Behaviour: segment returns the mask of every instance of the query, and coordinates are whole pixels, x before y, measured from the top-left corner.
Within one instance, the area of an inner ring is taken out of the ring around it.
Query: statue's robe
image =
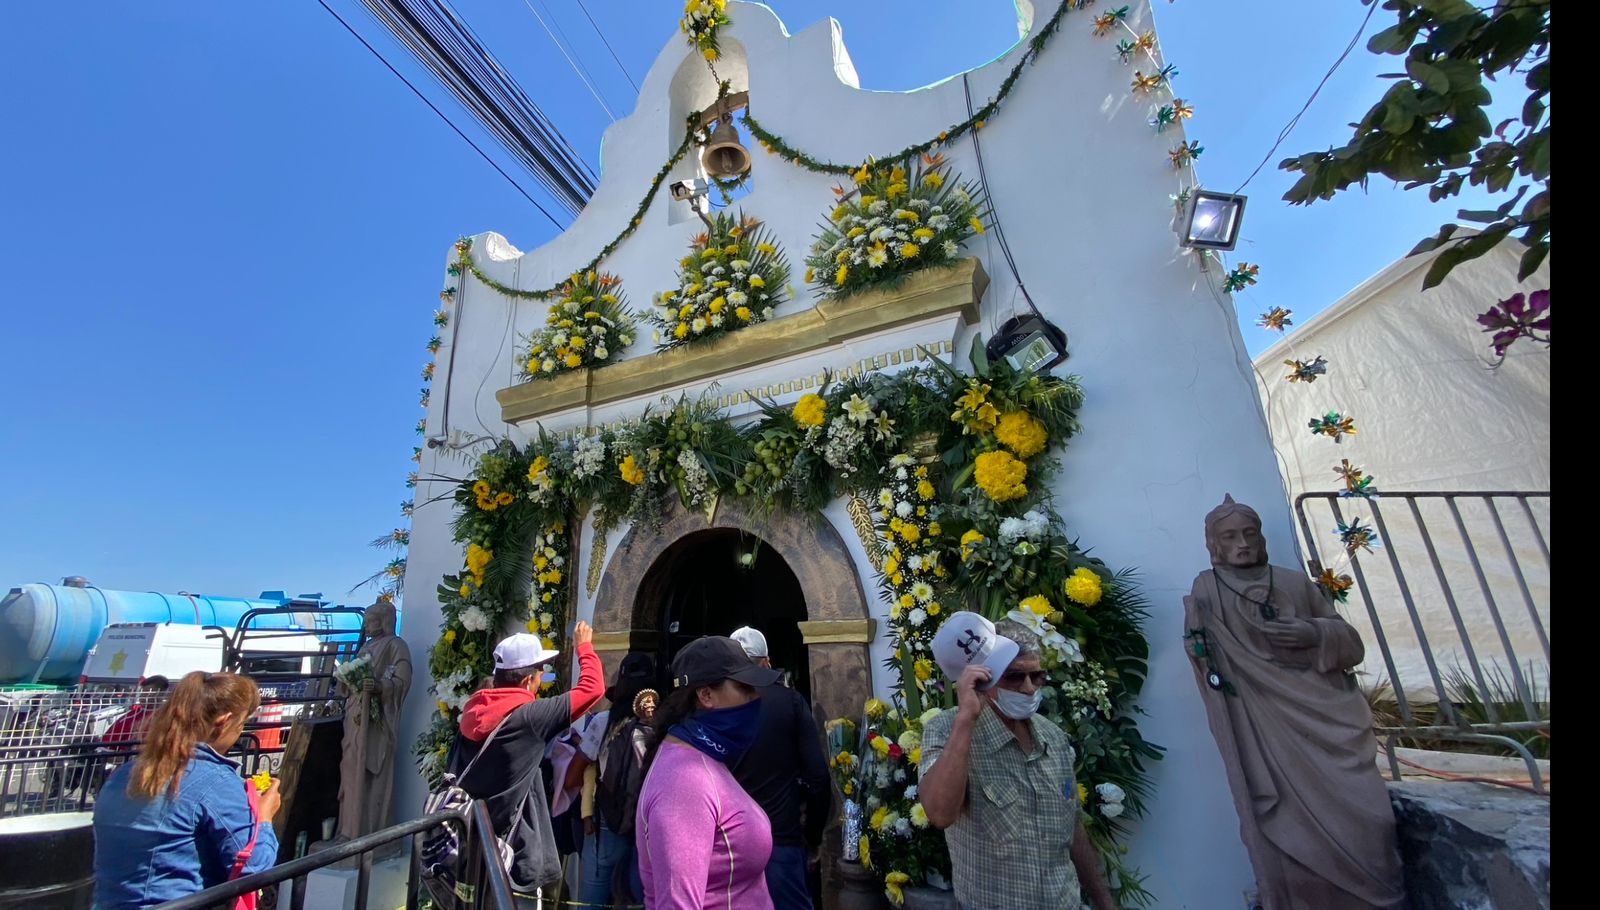
[[[377,690],[366,697],[361,692],[348,692],[346,696],[340,771],[338,836],[349,840],[390,825],[398,732],[402,707],[411,683],[412,669],[409,649],[404,640],[394,635],[384,635],[368,641],[357,655],[370,657],[377,682]],[[379,706],[379,719],[371,719],[367,698],[375,699]]]
[[[1185,604],[1186,631],[1204,629],[1209,659],[1195,653],[1192,639],[1188,650],[1213,736],[1220,749],[1264,910],[1354,910],[1358,908],[1400,908],[1405,905],[1394,819],[1386,785],[1375,765],[1376,743],[1369,704],[1347,671],[1361,663],[1365,651],[1357,631],[1338,615],[1329,596],[1302,572],[1277,566],[1271,570],[1271,603],[1279,617],[1308,620],[1316,627],[1318,643],[1307,649],[1276,648],[1265,638],[1262,610],[1254,601],[1268,601],[1269,567],[1251,569],[1220,568],[1200,573]],[[1229,691],[1214,689],[1206,679],[1214,668]]]

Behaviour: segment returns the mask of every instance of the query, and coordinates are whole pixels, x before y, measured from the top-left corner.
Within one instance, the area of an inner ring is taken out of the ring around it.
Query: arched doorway
[[[753,625],[767,635],[774,665],[794,673],[794,686],[809,697],[818,720],[858,715],[873,686],[868,645],[875,631],[853,557],[839,533],[825,517],[787,513],[759,514],[737,500],[725,499],[708,511],[689,511],[672,501],[658,527],[634,526],[609,560],[596,592],[594,614],[595,646],[607,668],[607,680],[627,652],[645,652],[656,656],[663,679],[675,649],[700,634],[726,634],[741,625]],[[744,576],[734,562],[741,551],[747,553],[759,543],[754,564]]]
[[[736,528],[711,528],[686,535],[670,544],[645,574],[636,595],[635,614],[653,613],[659,616],[657,667],[668,667],[678,649],[704,635],[726,635],[746,624],[760,630],[767,639],[772,666],[789,674],[791,684],[810,700],[811,686],[808,657],[799,626],[807,619],[805,598],[797,576],[775,549],[762,539]]]

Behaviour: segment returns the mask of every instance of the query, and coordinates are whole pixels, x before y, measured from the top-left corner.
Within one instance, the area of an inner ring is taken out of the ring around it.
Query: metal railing
[[[508,873],[500,864],[497,844],[486,805],[476,800],[469,811],[438,813],[411,820],[177,900],[158,905],[154,910],[205,910],[228,905],[242,896],[292,880],[289,904],[290,910],[304,910],[309,873],[358,856],[354,910],[367,910],[373,870],[374,853],[396,842],[410,839],[410,857],[405,908],[415,910],[419,904],[421,881],[421,836],[443,825],[457,826],[462,846],[462,893],[472,895],[462,903],[473,910],[515,910]]]
[[[1400,777],[1395,748],[1400,739],[1487,744],[1509,749],[1525,761],[1534,790],[1544,792],[1541,768],[1523,738],[1549,735],[1549,492],[1387,492],[1370,498],[1344,497],[1337,493],[1305,493],[1294,500],[1302,537],[1313,564],[1341,573],[1347,563],[1353,586],[1346,608],[1367,642],[1376,644],[1397,711],[1389,723],[1378,721],[1376,731],[1385,743],[1393,776]],[[1330,542],[1329,530],[1358,519],[1369,524],[1378,539],[1374,550],[1349,552],[1337,543],[1319,553],[1318,541]],[[1375,664],[1369,646],[1366,667]],[[1357,611],[1365,608],[1365,629]]]

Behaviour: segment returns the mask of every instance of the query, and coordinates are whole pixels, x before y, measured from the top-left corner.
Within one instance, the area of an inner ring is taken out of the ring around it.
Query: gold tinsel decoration
[[[601,526],[597,515],[595,522],[590,560],[586,580],[586,588],[589,596],[593,597],[597,590],[600,583],[605,565],[607,550],[607,534]]]
[[[881,571],[883,563],[883,553],[880,540],[874,526],[871,510],[867,502],[858,494],[852,494],[845,505],[847,513],[865,550],[867,556],[875,571]]]

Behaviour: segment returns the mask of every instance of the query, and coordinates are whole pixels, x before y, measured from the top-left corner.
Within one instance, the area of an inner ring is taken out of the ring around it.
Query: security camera
[[[446,436],[438,435],[440,436],[431,436],[426,439],[426,446],[430,449],[435,449],[444,446],[446,442]]]
[[[700,179],[690,179],[675,182],[670,185],[671,198],[676,201],[691,201],[707,194],[708,188],[707,181]]]

